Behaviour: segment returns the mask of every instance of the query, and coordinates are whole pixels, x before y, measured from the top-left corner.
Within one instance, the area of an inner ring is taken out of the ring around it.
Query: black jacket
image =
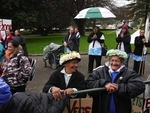
[[[116,41],[119,45],[122,42],[124,44],[124,49],[125,49],[125,51],[128,54],[128,53],[131,53],[131,45],[130,45],[130,40],[131,40],[130,34],[126,34],[126,35],[124,35],[124,37],[121,38],[120,33],[116,39]],[[118,45],[117,46],[118,46]],[[119,46],[120,46],[120,45]]]
[[[134,47],[135,45],[134,54],[140,56],[143,54],[143,50],[144,44],[146,47],[150,47],[150,42],[146,43],[143,43],[142,39],[146,37],[143,36],[137,36],[136,38],[135,36]]]
[[[79,51],[79,47],[78,40],[76,37],[76,34],[74,32],[71,36],[69,40],[69,36],[70,34],[69,33],[64,37],[63,42],[65,41],[67,43],[67,47],[72,51]]]
[[[119,74],[113,82],[119,85],[119,87],[118,91],[114,93],[114,97],[116,106],[116,109],[117,113],[131,113],[132,108],[131,105],[131,98],[133,98],[137,96],[143,92],[144,92],[145,88],[145,84],[142,81],[138,76],[136,72],[132,70],[125,67],[120,71],[120,73]],[[93,88],[106,87],[104,86],[108,83],[111,83],[111,78],[109,72],[108,72],[109,70],[107,66],[103,66],[105,67],[101,67],[96,70],[91,74],[89,76],[87,80],[86,79],[87,88]],[[92,96],[93,100],[92,109],[92,113],[109,113],[110,95],[106,90],[104,91],[91,93],[88,95]]]
[[[76,88],[78,90],[82,90],[86,88],[85,83],[85,78],[83,74],[78,71],[74,72],[71,77],[69,81],[68,86],[66,86],[65,81],[64,75],[65,74],[61,73],[62,68],[59,69],[53,73],[52,74],[49,79],[46,83],[43,89],[44,90],[42,91],[47,93],[52,86],[54,86],[58,87],[63,90],[69,88]],[[80,94],[75,97],[77,98],[85,98],[86,96],[86,94]]]
[[[93,41],[97,41],[96,40],[100,43],[104,43],[104,39],[100,39],[102,35],[105,35],[103,33],[99,31],[99,32],[96,33],[97,37],[99,38],[93,39],[93,37],[95,34],[93,31],[89,36],[88,35],[87,42],[90,43]]]
[[[26,92],[25,94],[25,92],[21,93],[22,92],[14,94],[8,103],[1,108],[0,109],[0,113],[62,113],[66,104],[67,100],[66,96],[62,96],[64,97],[60,100],[55,100],[51,94],[41,93],[30,93]]]

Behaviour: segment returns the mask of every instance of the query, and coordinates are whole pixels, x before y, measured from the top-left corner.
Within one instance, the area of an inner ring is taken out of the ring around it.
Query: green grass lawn
[[[61,33],[57,34],[59,33],[55,34],[51,34],[47,36],[25,36],[27,44],[27,47],[29,54],[42,54],[43,52],[43,48],[47,45],[48,45],[52,42],[56,43],[57,44],[62,44],[62,40],[64,36],[65,35]],[[115,30],[109,30],[107,31],[102,31],[105,35],[105,44],[107,45],[108,49],[116,48],[117,42],[116,44],[115,37],[116,39],[116,34]],[[87,52],[88,50],[88,45],[89,45],[87,41],[87,37],[90,32],[86,32],[86,36],[82,36],[80,40],[80,52]],[[135,31],[131,30],[130,31],[131,34]],[[134,45],[130,45],[132,46],[132,50],[134,49]]]

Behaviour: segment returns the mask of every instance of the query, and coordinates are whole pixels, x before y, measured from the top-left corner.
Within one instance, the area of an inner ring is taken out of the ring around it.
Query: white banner
[[[0,30],[7,30],[12,29],[12,20],[8,19],[0,19]]]

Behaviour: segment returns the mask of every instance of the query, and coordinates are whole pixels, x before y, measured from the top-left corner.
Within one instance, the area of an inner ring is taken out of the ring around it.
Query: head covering
[[[128,28],[125,24],[124,26],[123,24],[122,29],[126,29],[127,31]]]
[[[60,62],[59,60],[60,65],[62,65],[69,61],[74,60],[76,60],[80,61],[81,59],[81,57],[79,53],[75,51],[71,51],[69,52],[68,52],[64,54],[63,53],[60,57]]]
[[[116,49],[112,49],[108,51],[107,50],[106,56],[110,58],[110,57],[114,56],[118,56],[120,58],[127,59],[127,55],[126,52],[121,51],[121,50]]]
[[[1,106],[7,103],[11,97],[12,96],[9,85],[3,80],[4,79],[0,77],[0,106]]]

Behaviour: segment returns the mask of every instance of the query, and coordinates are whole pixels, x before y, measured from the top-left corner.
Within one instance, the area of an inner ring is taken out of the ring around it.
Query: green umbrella
[[[90,19],[94,18],[92,19],[97,18],[115,18],[116,17],[112,12],[105,8],[99,7],[92,7],[88,8],[81,10],[77,16],[76,15],[75,19],[87,19],[85,18]]]

